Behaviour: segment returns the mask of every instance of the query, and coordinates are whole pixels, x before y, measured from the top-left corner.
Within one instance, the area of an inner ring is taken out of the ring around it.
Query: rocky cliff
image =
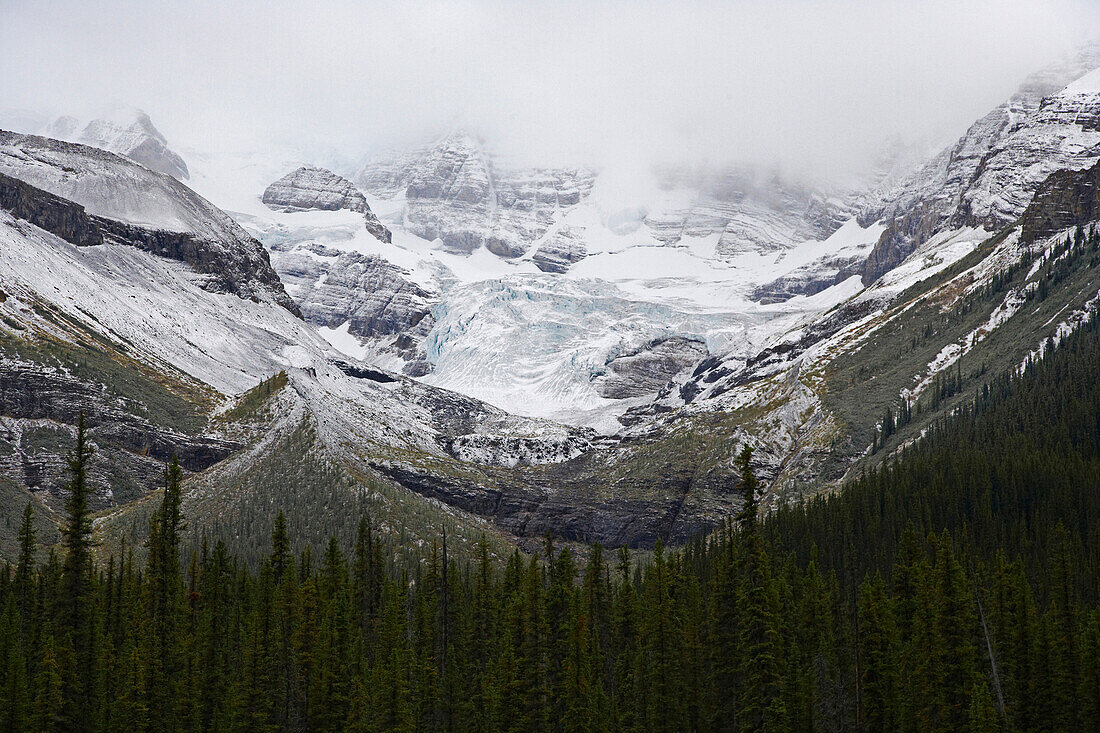
[[[262,196],[263,203],[275,211],[296,211],[315,210],[334,211],[343,209],[363,213],[366,229],[382,242],[390,243],[392,234],[378,220],[371,210],[365,197],[352,182],[325,169],[312,166],[304,166],[293,171],[267,187]]]
[[[152,172],[120,156],[96,148],[33,136],[0,131],[0,187],[12,213],[76,244],[86,245],[104,242],[129,245],[189,264],[207,289],[259,300],[269,299],[297,314],[298,310],[272,268],[268,252],[229,217],[171,177]]]
[[[1100,63],[1100,46],[1089,46],[1071,59],[1031,76],[1012,97],[974,123],[957,143],[942,152],[913,175],[864,209],[859,216],[863,222],[881,221],[888,226],[864,265],[863,283],[868,285],[897,265],[933,235],[946,229],[978,225],[992,231],[1016,219],[1025,209],[1040,184],[1055,170],[1089,168],[1100,156],[1100,85],[1094,78]]]
[[[510,259],[524,255],[534,243],[547,233],[562,211],[579,203],[591,188],[594,178],[592,172],[582,169],[517,169],[501,165],[471,136],[456,132],[425,149],[369,163],[360,170],[355,179],[367,190],[386,199],[402,195],[405,199],[404,224],[410,232],[430,240],[438,239],[449,252],[468,254],[483,247],[501,258]],[[556,259],[552,269],[559,272],[565,260]]]
[[[1100,219],[1100,161],[1089,169],[1060,171],[1049,176],[1041,185],[1020,219],[1022,242],[1029,243],[1045,238],[1072,227],[1088,224]]]

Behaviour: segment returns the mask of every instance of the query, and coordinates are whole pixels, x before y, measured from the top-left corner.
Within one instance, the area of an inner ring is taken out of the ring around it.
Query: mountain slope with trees
[[[486,547],[471,562],[449,555],[446,534],[433,543],[422,562],[394,564],[365,515],[352,547],[335,541],[294,554],[283,514],[274,523],[270,547],[256,569],[231,556],[223,542],[207,542],[181,559],[180,470],[168,466],[163,499],[150,520],[144,568],[130,550],[92,567],[87,542],[87,449],[82,425],[70,460],[71,496],[63,547],[38,564],[32,510],[25,512],[18,565],[0,571],[0,683],[9,701],[0,724],[6,730],[616,730],[975,730],[1092,730],[1100,720],[1100,324],[1095,316],[1020,369],[991,379],[959,409],[930,428],[926,436],[838,493],[758,519],[759,490],[748,447],[737,456],[746,509],[722,530],[673,552],[659,546],[645,560],[593,546],[583,561],[548,538],[542,553],[495,562]]]

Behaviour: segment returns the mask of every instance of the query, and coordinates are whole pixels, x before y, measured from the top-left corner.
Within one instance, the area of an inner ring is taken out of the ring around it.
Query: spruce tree
[[[37,549],[36,536],[34,525],[34,500],[28,500],[24,512],[18,535],[20,548],[14,583],[20,611],[24,617],[29,616],[34,588],[35,558]]]
[[[70,495],[67,504],[68,518],[63,530],[62,539],[66,552],[62,568],[63,602],[67,627],[75,631],[81,629],[86,618],[87,594],[91,568],[91,536],[92,532],[91,515],[88,503],[90,492],[87,475],[88,463],[93,452],[87,438],[84,415],[80,413],[75,444],[68,463],[71,479],[68,487]]]
[[[293,572],[293,560],[287,528],[285,513],[281,509],[275,520],[272,535],[272,553],[270,559],[274,576],[274,583],[279,584],[287,572]]]
[[[971,693],[966,732],[971,733],[996,733],[999,729],[998,721],[991,694],[987,685],[982,682],[975,685]]]
[[[897,716],[898,661],[899,649],[896,626],[891,602],[881,575],[877,574],[861,585],[858,608],[859,642],[859,683],[862,719],[862,723],[869,731],[889,731],[899,728]]]
[[[4,701],[0,706],[0,731],[20,731],[30,727],[31,695],[27,675],[27,669],[20,615],[14,595],[8,594],[3,614],[0,618],[0,697]]]
[[[182,640],[180,623],[183,606],[181,571],[179,548],[182,520],[181,516],[182,470],[174,457],[165,470],[165,487],[161,505],[151,518],[148,548],[150,639],[151,643],[148,688],[150,707],[157,715],[150,720],[155,730],[169,730],[178,727],[180,698]]]
[[[780,627],[778,594],[770,572],[770,564],[756,517],[756,503],[747,497],[755,495],[757,483],[750,466],[751,450],[746,445],[738,459],[747,496],[739,538],[744,548],[739,569],[738,604],[740,608],[739,651],[741,661],[738,720],[738,728],[742,731],[783,731],[788,726],[782,691],[782,670],[783,644]]]
[[[87,436],[84,416],[82,412],[78,421],[76,441],[68,463],[71,476],[67,506],[68,515],[62,538],[66,552],[61,571],[61,624],[58,628],[61,643],[50,663],[57,664],[62,678],[62,717],[72,731],[88,730],[90,725],[91,692],[94,688],[93,621],[94,610],[91,597],[92,571],[91,564],[92,532],[91,513],[88,504],[91,492],[87,474],[92,449]],[[71,665],[66,665],[61,662],[61,649],[71,650]]]

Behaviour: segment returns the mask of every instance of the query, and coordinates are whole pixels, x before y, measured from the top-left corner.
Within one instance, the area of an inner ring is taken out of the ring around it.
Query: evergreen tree
[[[991,694],[987,685],[983,683],[976,684],[970,696],[970,706],[968,712],[968,722],[966,730],[970,733],[996,733],[999,728]]]
[[[183,641],[181,637],[180,618],[183,607],[183,591],[179,551],[181,521],[182,470],[174,457],[165,470],[165,486],[162,503],[151,519],[148,547],[150,641],[153,646],[149,650],[149,671],[147,684],[149,709],[157,713],[150,721],[155,730],[172,730],[179,727],[181,695],[181,678]]]
[[[68,463],[71,476],[67,506],[68,517],[61,537],[66,551],[61,572],[61,629],[65,649],[71,649],[71,665],[62,665],[59,652],[53,655],[49,663],[59,666],[58,673],[62,675],[62,716],[71,731],[89,730],[90,721],[87,711],[92,708],[91,692],[94,688],[93,625],[91,549],[91,514],[88,503],[91,492],[86,471],[93,450],[87,438],[84,416],[81,412],[77,428],[76,441]],[[49,700],[50,717],[53,713],[52,696]]]
[[[35,557],[37,549],[36,534],[33,522],[34,518],[33,500],[28,500],[24,512],[18,535],[20,548],[14,583],[20,610],[24,616],[29,616],[33,596],[34,584]]]
[[[27,677],[27,668],[21,629],[21,620],[14,596],[9,593],[0,622],[0,681],[0,697],[4,700],[0,707],[0,731],[20,731],[29,727],[31,707],[30,689]]]
[[[740,608],[740,634],[738,646],[741,661],[738,720],[738,728],[743,731],[783,731],[787,726],[787,717],[782,692],[782,661],[783,645],[779,620],[779,601],[777,591],[770,574],[770,564],[756,518],[755,500],[748,499],[739,538],[744,548],[739,569],[738,604]],[[755,495],[757,484],[750,465],[751,450],[746,446],[739,457],[743,483],[749,496]]]
[[[858,654],[860,675],[859,680],[860,702],[863,726],[869,731],[890,731],[899,729],[897,705],[899,642],[891,603],[882,577],[877,573],[861,585],[858,612],[859,640]]]

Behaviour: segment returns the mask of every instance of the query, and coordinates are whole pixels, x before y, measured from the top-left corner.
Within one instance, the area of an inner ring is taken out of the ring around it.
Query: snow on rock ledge
[[[469,462],[513,468],[519,465],[535,465],[564,462],[580,456],[590,447],[589,442],[576,435],[533,437],[475,434],[457,436],[450,444],[450,453],[458,459]]]
[[[64,225],[72,233],[77,224],[85,231],[98,230],[100,241],[134,246],[159,256],[186,262],[197,275],[204,289],[214,292],[230,292],[247,299],[275,302],[298,316],[298,309],[285,291],[264,247],[224,213],[171,176],[156,173],[126,158],[100,149],[41,137],[0,131],[0,172],[23,183],[17,216],[48,227],[46,212],[56,210],[59,199],[71,202]],[[56,226],[48,229],[65,237]],[[73,243],[97,244],[92,240]]]
[[[371,210],[365,197],[352,182],[325,169],[312,166],[303,166],[269,185],[262,195],[262,202],[273,210],[287,212],[313,210],[334,211],[344,209],[364,214],[366,229],[379,240],[390,244],[392,234],[379,221]]]

